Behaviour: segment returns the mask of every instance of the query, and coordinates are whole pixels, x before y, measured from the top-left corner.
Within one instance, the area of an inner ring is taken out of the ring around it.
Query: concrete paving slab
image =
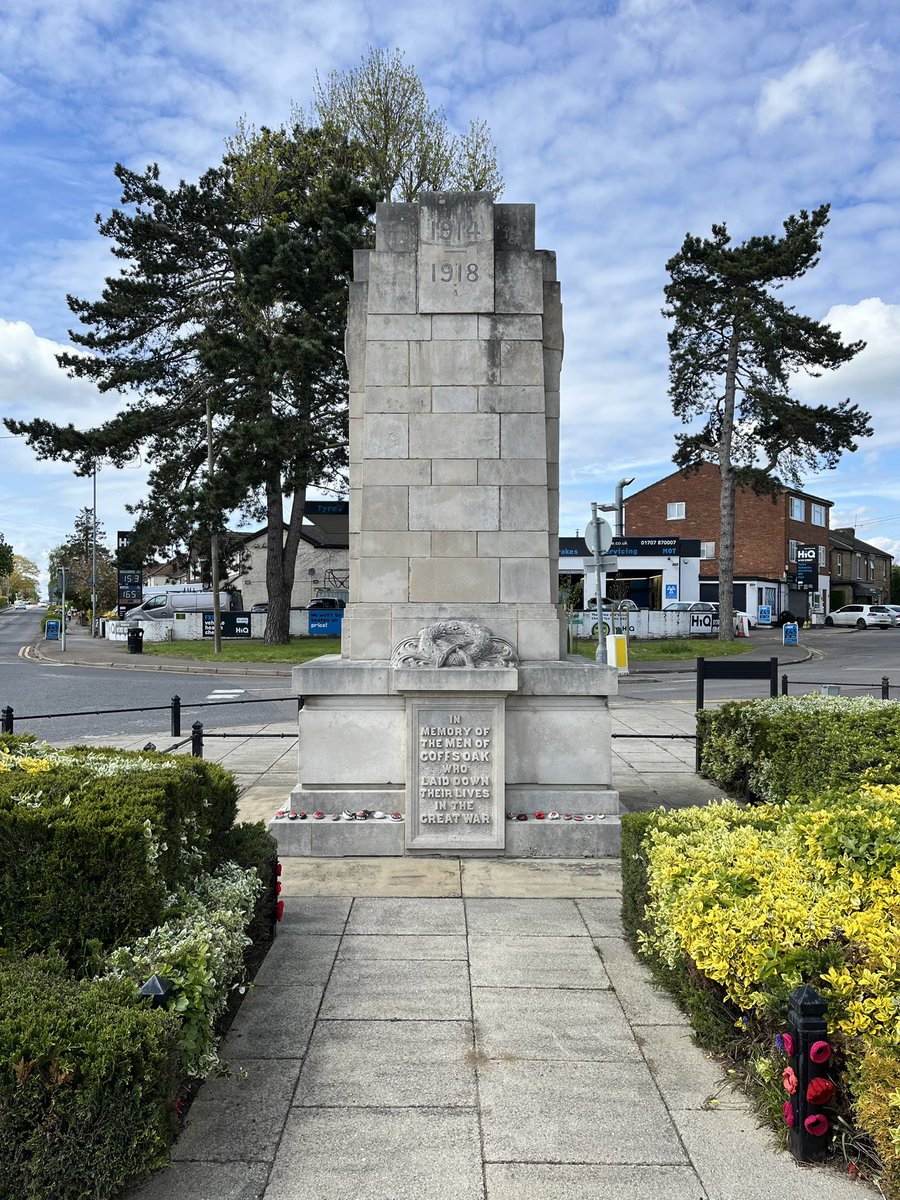
[[[696,1171],[711,1200],[776,1200],[780,1197],[788,1197],[792,1200],[862,1200],[867,1193],[845,1175],[823,1168],[802,1167],[785,1151],[778,1154],[773,1131],[760,1128],[756,1114],[726,1108],[680,1112],[675,1118],[679,1132]]]
[[[521,936],[583,936],[587,929],[573,901],[564,899],[520,899],[466,898],[465,907],[469,933],[515,934]]]
[[[378,897],[355,899],[346,930],[347,934],[449,934],[464,935],[466,931],[465,909],[461,898],[419,898],[415,899]]]
[[[343,933],[353,900],[348,897],[311,897],[291,895],[285,892],[283,883],[282,895],[285,899],[284,917],[277,929],[277,935],[316,934]],[[282,880],[286,879],[283,873]]]
[[[461,862],[462,894],[469,897],[525,898],[529,897],[566,898],[619,895],[621,888],[620,868],[617,861],[604,859],[570,861],[546,859],[511,860],[493,859],[466,859]]]
[[[641,1055],[615,993],[598,990],[557,990],[542,988],[491,988],[473,987],[472,994],[477,1049],[480,1056],[500,1059],[577,1060],[641,1062]]]
[[[226,1061],[258,1057],[271,1059],[288,1058],[301,1058],[306,1048],[324,990],[321,985],[280,985],[255,987],[246,998],[221,1048],[221,1057]]]
[[[482,1166],[476,1114],[456,1109],[409,1109],[401,1113],[390,1109],[294,1109],[289,1116],[265,1195],[266,1200],[483,1200]]]
[[[240,1062],[240,1070],[225,1078],[211,1078],[206,1081],[190,1109],[184,1129],[172,1151],[173,1161],[271,1162],[274,1158],[282,1127],[289,1108],[300,1071],[300,1060],[244,1059]]]
[[[567,1164],[539,1164],[529,1163],[488,1164],[486,1168],[487,1200],[575,1200],[670,1200],[710,1200],[693,1170],[690,1166],[642,1166]]]
[[[337,952],[340,936],[336,935],[300,935],[287,938],[276,938],[254,980],[256,987],[281,984],[326,984]]]
[[[579,912],[587,927],[589,933],[595,937],[625,937],[621,919],[621,898],[603,898],[583,899],[576,902]]]
[[[405,857],[396,859],[330,858],[284,859],[282,876],[283,895],[336,896],[450,897],[461,895],[459,861],[455,859],[414,859]]]
[[[467,942],[464,935],[431,935],[409,934],[393,936],[381,934],[377,935],[345,935],[341,942],[338,958],[341,963],[368,960],[403,959],[416,960],[467,960],[468,954]]]
[[[611,983],[623,1007],[626,1017],[632,1026],[655,1025],[671,1025],[688,1026],[687,1018],[663,990],[655,985],[649,969],[639,962],[626,941],[616,938],[596,938],[594,940]]]
[[[269,1170],[267,1164],[238,1162],[216,1163],[179,1162],[157,1173],[143,1185],[127,1193],[127,1200],[262,1200]]]
[[[720,1107],[746,1109],[749,1103],[745,1094],[737,1089],[735,1078],[728,1075],[724,1068],[695,1043],[689,1027],[661,1025],[638,1027],[635,1031],[637,1043],[670,1111],[702,1108],[708,1100],[715,1098]]]
[[[516,1162],[685,1164],[688,1160],[647,1068],[635,1063],[526,1061],[516,1062],[490,1060],[478,1066],[485,1162]]]
[[[589,937],[523,937],[508,935],[475,934],[469,936],[469,953],[472,987],[507,987],[608,989],[610,980]]]
[[[321,1010],[321,1019],[375,1020],[428,1020],[465,1021],[471,1019],[468,971],[466,963],[451,961],[402,961],[392,960],[345,963],[339,960],[333,970]]]
[[[432,1021],[324,1021],[318,1022],[301,1073],[294,1104],[310,1107],[461,1107],[474,1108],[477,1102],[472,1029],[470,1022]]]

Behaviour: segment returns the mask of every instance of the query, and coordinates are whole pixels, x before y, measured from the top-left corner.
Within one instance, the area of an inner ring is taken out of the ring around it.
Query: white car
[[[698,601],[691,602],[685,601],[673,601],[663,606],[662,611],[687,612],[694,613],[716,613],[718,610],[718,605],[712,602]]]
[[[17,610],[23,610],[27,609],[28,605],[26,601],[22,599],[17,599],[14,604],[14,608]]]
[[[900,620],[894,615],[886,605],[854,604],[849,604],[833,611],[825,617],[825,626],[846,626],[864,629],[874,625],[880,628],[888,628],[900,624]]]
[[[747,623],[747,627],[751,629],[756,628],[758,623],[756,618],[743,610],[733,609],[733,615],[735,619],[743,617]],[[717,613],[719,610],[719,602],[714,602],[714,608]]]

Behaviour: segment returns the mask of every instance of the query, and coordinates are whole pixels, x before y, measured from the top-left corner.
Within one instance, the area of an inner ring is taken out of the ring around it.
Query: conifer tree
[[[670,277],[663,314],[675,322],[668,335],[670,356],[669,391],[674,413],[686,424],[700,422],[693,432],[676,435],[675,463],[687,470],[705,461],[716,463],[721,475],[719,562],[720,640],[730,640],[733,627],[734,527],[735,490],[739,485],[774,495],[785,481],[799,486],[802,471],[834,467],[843,452],[857,449],[857,439],[871,435],[869,416],[847,399],[836,406],[803,404],[791,394],[793,378],[799,371],[815,376],[851,360],[864,348],[865,342],[843,343],[838,333],[825,324],[800,314],[774,294],[788,282],[800,278],[817,265],[829,205],[788,217],[783,236],[755,236],[734,247],[725,225],[713,225],[711,239],[687,235],[680,250],[665,264]]]

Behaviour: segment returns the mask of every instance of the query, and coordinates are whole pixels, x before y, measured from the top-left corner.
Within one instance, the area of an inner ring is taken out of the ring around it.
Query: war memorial
[[[565,629],[557,599],[560,375],[563,353],[562,307],[554,253],[534,248],[534,206],[494,203],[489,193],[425,193],[417,203],[378,206],[375,249],[355,252],[346,338],[350,393],[350,596],[343,623],[342,652],[294,668],[293,683],[300,700],[299,777],[291,805],[308,819],[272,822],[281,855],[499,855],[573,858],[617,854],[619,801],[612,782],[608,698],[617,689],[616,669],[566,655]]]

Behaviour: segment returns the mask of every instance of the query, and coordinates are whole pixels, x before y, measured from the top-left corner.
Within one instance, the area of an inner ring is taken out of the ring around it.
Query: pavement
[[[693,1042],[687,1021],[630,951],[620,923],[620,868],[617,860],[314,859],[283,859],[285,921],[221,1049],[232,1073],[203,1084],[167,1167],[127,1194],[128,1200],[779,1200],[861,1200],[868,1189],[829,1169],[801,1167],[775,1144],[725,1070]],[[613,740],[613,780],[627,809],[706,803],[721,794],[693,773],[693,742],[665,736],[693,733],[693,706],[629,698],[627,687],[612,702],[612,733],[647,735]],[[207,740],[204,754],[234,771],[241,787],[240,818],[268,820],[296,783],[296,726],[288,723],[226,730],[232,737]],[[152,740],[163,750],[173,739],[162,733],[95,741],[136,750]],[[70,661],[91,662],[92,640],[75,637],[69,642]],[[141,655],[126,665],[145,668]]]

